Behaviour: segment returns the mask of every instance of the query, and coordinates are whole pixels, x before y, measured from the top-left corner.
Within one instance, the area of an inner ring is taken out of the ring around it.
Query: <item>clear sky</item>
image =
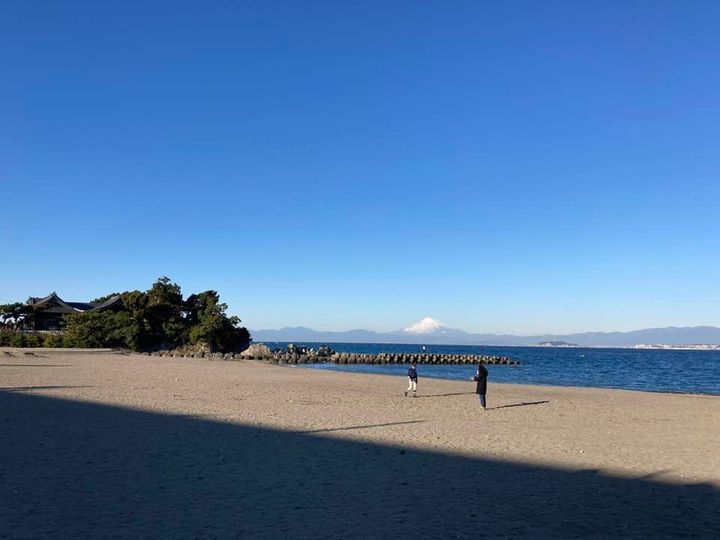
[[[214,288],[251,329],[302,325],[320,329],[398,329],[426,315],[465,331],[527,333],[636,329],[650,326],[720,324],[720,38],[720,2],[604,1],[586,2],[332,1],[1,2],[0,12],[0,303],[56,291],[67,300],[81,301],[114,291],[149,287],[156,277],[167,274],[188,293]]]

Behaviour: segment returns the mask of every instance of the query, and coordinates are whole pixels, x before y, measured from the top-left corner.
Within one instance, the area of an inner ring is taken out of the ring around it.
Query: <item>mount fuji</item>
[[[287,327],[277,330],[253,330],[252,334],[254,341],[303,342],[391,343],[402,344],[510,344],[518,340],[517,336],[497,336],[490,334],[472,334],[462,330],[449,328],[445,326],[438,320],[431,317],[426,317],[402,329],[389,332],[378,332],[358,329],[341,332],[329,331],[317,331],[303,327]],[[534,340],[528,340],[527,344],[535,344]],[[499,342],[494,338],[500,338]]]
[[[437,341],[445,343],[452,342],[465,342],[471,334],[461,330],[448,328],[439,321],[430,317],[426,317],[399,331],[393,332],[392,335],[411,336],[416,339],[424,340]]]
[[[418,335],[424,335],[436,333],[442,333],[446,330],[443,324],[439,321],[430,317],[426,317],[404,329],[403,332]]]

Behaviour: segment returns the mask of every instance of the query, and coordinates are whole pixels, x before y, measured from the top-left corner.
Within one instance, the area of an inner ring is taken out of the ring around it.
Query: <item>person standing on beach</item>
[[[413,360],[408,370],[408,374],[409,384],[407,389],[404,393],[406,398],[411,389],[413,393],[413,397],[417,397],[417,382],[418,378],[417,373],[417,367],[416,369],[417,361]]]
[[[477,383],[476,388],[476,392],[479,396],[480,403],[483,410],[486,410],[486,402],[487,382],[488,372],[483,364],[479,364],[477,369],[477,373],[473,379]]]

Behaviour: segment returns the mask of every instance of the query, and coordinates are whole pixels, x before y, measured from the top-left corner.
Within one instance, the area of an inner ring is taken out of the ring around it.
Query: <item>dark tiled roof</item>
[[[40,310],[47,313],[71,313],[82,312],[97,308],[98,307],[86,302],[66,302],[59,297],[54,291],[45,297],[29,297],[27,304],[35,310]],[[114,297],[100,306],[107,304],[117,298]]]
[[[30,305],[37,305],[46,303],[54,299],[60,299],[54,291],[48,295],[44,297],[30,297],[27,303]]]
[[[65,303],[72,307],[81,311],[86,311],[91,309],[94,307],[93,304],[89,303],[79,302],[67,302]]]
[[[31,297],[28,301],[28,305],[37,310],[42,310],[43,312],[54,313],[73,313],[78,311],[78,309],[66,303],[54,292],[42,298]]]
[[[122,295],[116,295],[102,303],[92,305],[93,310],[101,311],[107,309],[118,307],[122,307]]]

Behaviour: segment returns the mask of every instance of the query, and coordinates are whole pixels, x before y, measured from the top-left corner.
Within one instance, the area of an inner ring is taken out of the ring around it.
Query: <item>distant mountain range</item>
[[[403,329],[391,332],[377,332],[361,329],[345,331],[319,331],[304,327],[287,327],[275,330],[251,330],[254,342],[313,342],[336,343],[367,343],[479,345],[532,346],[550,342],[566,342],[588,347],[631,347],[644,344],[684,345],[697,344],[720,344],[720,328],[711,326],[651,328],[626,332],[592,332],[556,335],[552,334],[524,336],[470,333],[457,329],[447,328],[435,319],[427,317]]]

